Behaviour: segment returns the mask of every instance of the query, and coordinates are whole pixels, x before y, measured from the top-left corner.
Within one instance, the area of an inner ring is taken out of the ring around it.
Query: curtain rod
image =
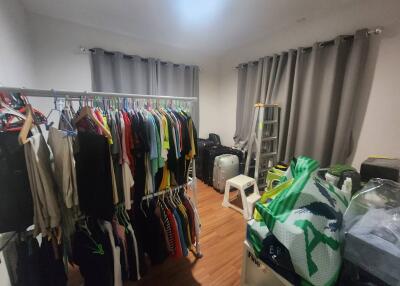
[[[366,32],[367,35],[377,35],[382,33],[384,29],[383,27],[376,27],[375,29],[371,29]],[[320,47],[325,47],[334,44],[335,40],[333,39],[334,40],[322,41],[324,42],[319,42]],[[240,66],[249,64],[250,63],[258,63],[257,59],[256,61],[252,61],[238,65],[239,66],[237,66],[233,68],[238,69]],[[354,37],[354,35],[343,35],[344,39],[350,39]],[[312,45],[311,47],[306,47],[302,48],[303,51],[307,51],[312,49]]]
[[[79,47],[81,53],[84,54],[88,54],[95,53],[96,49],[97,48],[90,48],[82,46]],[[159,60],[162,65],[165,65],[169,63],[176,67],[182,66],[189,67],[197,67],[200,69],[197,65],[196,65],[176,64],[171,62]],[[140,56],[127,55],[122,53],[121,53],[123,58],[128,59],[134,59],[132,58],[137,57],[143,62],[148,62],[148,58],[144,58]],[[115,55],[115,52],[114,52],[103,50],[105,55],[111,55],[111,56]]]
[[[22,93],[27,96],[37,97],[62,98],[66,97],[70,98],[93,97],[101,97],[108,98],[106,97],[126,98],[149,99],[179,100],[184,101],[195,102],[199,99],[195,97],[179,97],[160,95],[131,94],[127,93],[98,92],[85,91],[81,92],[77,91],[57,90],[51,89],[50,90],[40,89],[25,88],[0,86],[0,91],[7,92],[17,92]]]

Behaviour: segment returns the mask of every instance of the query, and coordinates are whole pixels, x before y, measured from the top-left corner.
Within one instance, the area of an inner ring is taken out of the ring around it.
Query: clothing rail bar
[[[66,97],[70,98],[93,97],[102,97],[106,98],[109,97],[126,98],[149,99],[154,99],[175,100],[195,102],[199,99],[195,97],[179,97],[160,95],[153,95],[135,94],[123,93],[101,92],[84,91],[82,92],[77,91],[57,90],[52,89],[48,90],[42,89],[23,88],[14,87],[0,86],[0,91],[7,92],[18,92],[22,93],[26,96],[37,97],[62,98]]]
[[[156,197],[162,195],[166,193],[175,191],[190,185],[193,181],[191,178],[190,181],[187,183],[171,188],[167,189],[157,192],[147,195],[146,195],[142,197],[142,201]]]

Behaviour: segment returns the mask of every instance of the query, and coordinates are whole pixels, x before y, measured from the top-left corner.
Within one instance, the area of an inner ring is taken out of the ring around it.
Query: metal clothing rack
[[[107,98],[111,97],[120,98],[146,99],[148,99],[176,100],[194,102],[198,101],[198,98],[194,97],[179,97],[160,95],[131,94],[127,93],[100,92],[86,91],[76,91],[60,90],[48,89],[50,90],[42,89],[36,89],[21,87],[14,87],[0,86],[0,91],[7,92],[19,92],[27,96],[36,97],[61,98],[76,98],[78,99],[87,97],[89,98],[100,97]]]
[[[54,98],[54,99],[61,98],[76,99],[101,97],[104,98],[121,98],[144,99],[150,99],[173,100],[189,102],[195,102],[199,99],[195,97],[180,97],[160,95],[131,94],[127,93],[100,92],[84,91],[70,91],[66,90],[44,89],[34,89],[32,88],[18,87],[0,86],[0,92],[22,93],[25,96],[33,97],[37,97]],[[197,180],[195,166],[195,160],[192,160],[191,178],[188,178],[188,183],[185,185],[192,184],[193,199],[196,209],[197,207]],[[200,245],[198,241],[196,244],[196,257],[202,257],[200,249]]]

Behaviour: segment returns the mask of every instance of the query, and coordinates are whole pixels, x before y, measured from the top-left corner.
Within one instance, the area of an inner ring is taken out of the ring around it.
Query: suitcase
[[[213,145],[215,146],[210,146],[205,148],[204,152],[203,163],[203,181],[210,186],[214,185],[213,184],[213,172],[215,156],[216,157],[220,155],[227,154],[237,155],[239,159],[239,165],[243,160],[243,153],[241,150],[235,149],[220,145]]]
[[[215,145],[211,140],[207,139],[198,138],[197,142],[198,148],[198,153],[196,157],[196,177],[202,180],[203,180],[204,176],[204,165],[203,163],[204,151],[206,147],[213,146]]]
[[[214,161],[213,176],[213,185],[214,189],[215,189],[221,193],[223,193],[225,188],[225,184],[227,180],[236,176],[239,175],[239,159],[237,155],[225,154],[216,157]]]

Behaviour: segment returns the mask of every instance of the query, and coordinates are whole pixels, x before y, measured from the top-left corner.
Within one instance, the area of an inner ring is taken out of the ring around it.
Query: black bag
[[[213,142],[214,142],[214,144],[218,145],[222,145],[221,144],[220,136],[216,134],[212,133],[209,133],[209,137],[208,139]]]
[[[285,246],[273,235],[270,232],[262,242],[262,248],[259,254],[259,258],[276,272],[294,285],[300,285],[302,280],[300,276],[295,272],[291,259],[289,252]]]
[[[198,148],[198,153],[196,157],[196,177],[202,180],[203,180],[204,174],[203,170],[204,170],[203,158],[204,156],[204,151],[206,147],[212,146],[216,145],[213,142],[208,139],[204,139],[198,138],[197,142]]]
[[[373,158],[367,158],[361,165],[360,172],[362,181],[366,182],[373,178],[379,178],[392,180],[396,182],[400,182],[400,159]]]
[[[207,184],[211,186],[213,185],[213,170],[215,157],[220,155],[227,154],[237,155],[239,159],[239,163],[243,161],[244,155],[243,157],[243,152],[240,150],[220,145],[214,145],[205,148],[203,158],[203,181]]]

